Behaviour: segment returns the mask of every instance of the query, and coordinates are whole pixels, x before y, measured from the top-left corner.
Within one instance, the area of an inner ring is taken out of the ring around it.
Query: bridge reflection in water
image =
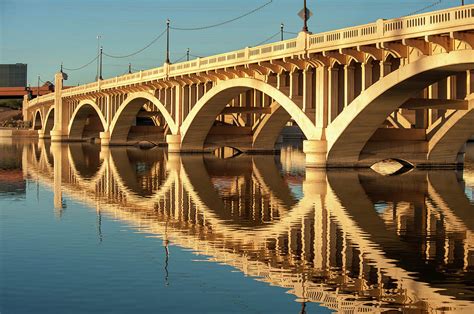
[[[208,155],[189,155],[167,154],[165,150],[155,149],[145,151],[130,147],[103,147],[86,144],[65,145],[40,141],[39,145],[25,145],[23,153],[23,171],[30,177],[53,187],[57,214],[62,215],[63,194],[96,209],[99,213],[130,224],[138,231],[162,238],[165,248],[171,243],[207,256],[212,261],[229,265],[259,280],[288,289],[301,303],[318,302],[329,308],[344,312],[381,312],[391,308],[456,311],[473,309],[474,304],[474,288],[471,283],[474,263],[474,223],[473,206],[466,195],[462,173],[450,171],[413,171],[397,176],[383,176],[371,170],[327,171],[304,168],[304,156],[296,151],[286,148],[279,157],[243,155],[230,159],[221,159]]]

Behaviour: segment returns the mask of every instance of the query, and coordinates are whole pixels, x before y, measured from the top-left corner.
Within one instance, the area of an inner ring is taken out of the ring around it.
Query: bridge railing
[[[49,93],[35,98],[29,101],[28,103],[28,107],[33,107],[39,104],[48,102],[53,101],[54,101],[55,94],[53,93]]]
[[[373,23],[322,33],[311,35],[309,39],[309,47],[311,50],[322,51],[329,49],[335,49],[346,46],[353,46],[359,43],[369,44],[372,42],[383,40],[387,41],[410,37],[430,35],[433,33],[439,33],[440,29],[447,28],[453,29],[458,28],[461,30],[466,28],[471,29],[474,21],[474,5],[465,5],[467,6],[453,8],[432,12],[387,20],[379,20]]]
[[[444,30],[457,31],[472,29],[474,22],[474,5],[465,5],[465,6],[388,20],[380,20],[376,22],[308,36],[306,42],[298,37],[291,39],[254,47],[249,47],[239,50],[230,52],[173,64],[168,67],[164,66],[121,76],[66,89],[61,93],[66,97],[110,88],[143,82],[143,80],[155,80],[173,76],[186,75],[191,73],[241,65],[251,62],[257,62],[296,54],[307,49],[312,52],[331,50],[359,45],[367,45],[382,41],[390,41],[413,37],[419,37],[439,33]],[[29,105],[33,106],[40,102],[50,101],[54,98],[54,94],[49,94],[30,101]]]
[[[248,61],[258,61],[269,58],[269,56],[278,57],[281,55],[286,55],[290,53],[296,52],[302,48],[297,46],[297,39],[288,39],[290,40],[281,41],[274,43],[253,47],[249,47],[239,50],[227,53],[220,54],[181,63],[178,63],[170,66],[169,73],[170,76],[175,76],[189,73],[190,71],[197,70],[204,71],[216,68],[217,63],[219,67],[235,66],[236,64]]]

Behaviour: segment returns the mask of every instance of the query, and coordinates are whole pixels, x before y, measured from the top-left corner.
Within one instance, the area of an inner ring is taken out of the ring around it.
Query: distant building
[[[27,87],[27,64],[18,63],[16,64],[0,64],[0,87]]]
[[[54,91],[54,85],[48,81],[41,86],[27,87],[27,64],[18,63],[16,64],[0,64],[0,99],[19,99],[23,98],[23,95],[29,95],[29,98],[33,98],[42,95],[50,93]]]

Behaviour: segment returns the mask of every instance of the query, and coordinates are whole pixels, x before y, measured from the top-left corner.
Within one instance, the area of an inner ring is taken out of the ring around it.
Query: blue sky
[[[217,23],[235,17],[263,4],[269,0],[243,0],[235,1],[213,0],[61,0],[0,0],[0,63],[28,63],[28,83],[36,85],[37,75],[41,75],[42,80],[52,80],[62,61],[65,67],[73,68],[83,65],[96,55],[98,33],[102,36],[101,43],[109,54],[123,55],[133,52],[143,47],[164,30],[166,18],[170,18],[173,27],[192,27]],[[298,32],[303,24],[297,14],[304,0],[274,0],[271,4],[256,13],[238,21],[213,29],[198,31],[171,31],[171,60],[177,60],[185,54],[188,47],[193,55],[205,56],[255,45],[279,31],[280,23],[284,22],[286,31]],[[306,0],[314,15],[308,23],[312,33],[372,22],[379,18],[391,18],[406,15],[437,1],[415,0]],[[145,51],[133,57],[121,59],[104,58],[104,78],[126,73],[129,61],[134,69],[146,69],[164,64],[165,38],[163,37]],[[68,85],[84,84],[95,79],[96,67],[94,63],[82,70],[69,73]],[[460,5],[461,0],[445,0],[431,10]],[[466,0],[465,4],[473,4],[474,0]]]

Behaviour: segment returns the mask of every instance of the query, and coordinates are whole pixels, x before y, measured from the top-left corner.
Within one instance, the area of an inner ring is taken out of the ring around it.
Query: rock
[[[137,146],[141,149],[150,149],[156,146],[156,144],[148,141],[141,141],[137,143]]]

